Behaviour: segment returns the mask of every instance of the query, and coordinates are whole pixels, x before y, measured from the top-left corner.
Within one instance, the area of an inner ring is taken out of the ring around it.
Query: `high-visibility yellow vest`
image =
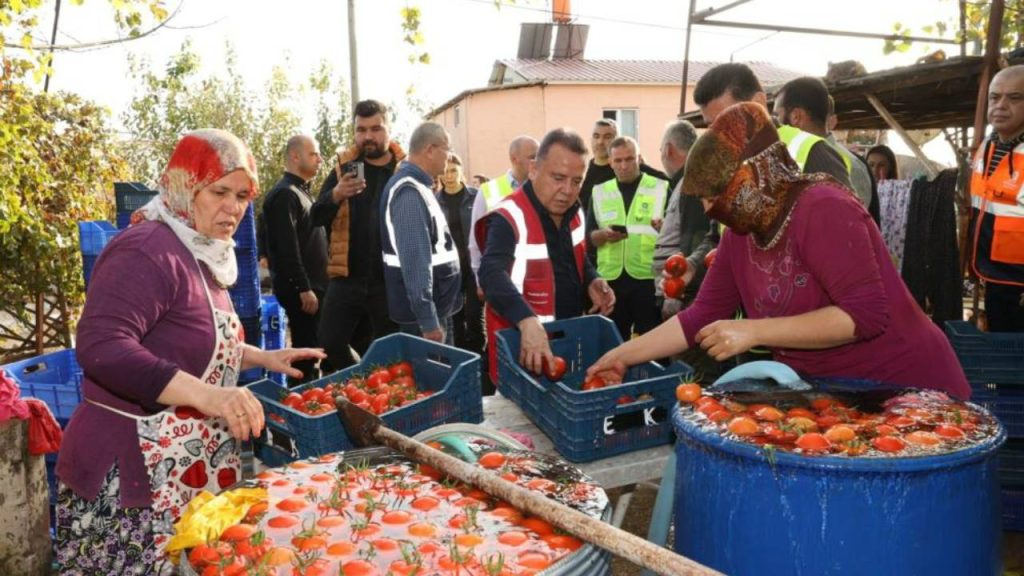
[[[490,180],[484,183],[480,188],[480,192],[483,196],[487,213],[489,212],[501,202],[505,198],[514,192],[509,175],[507,172],[501,176]]]
[[[797,163],[801,171],[805,171],[805,166],[812,147],[820,141],[824,141],[827,145],[832,146],[827,140],[789,125],[784,125],[777,128],[781,142],[785,144],[790,155]],[[852,165],[850,161],[847,157],[836,150],[840,157],[843,161],[848,175],[852,169]]]
[[[654,279],[652,267],[655,247],[659,233],[651,224],[654,218],[663,219],[668,193],[668,182],[647,174],[643,174],[627,214],[622,197],[615,178],[595,187],[592,201],[596,220],[601,228],[607,228],[613,225],[626,225],[628,237],[619,242],[603,244],[597,251],[599,275],[609,281],[619,277],[624,269],[634,279]]]

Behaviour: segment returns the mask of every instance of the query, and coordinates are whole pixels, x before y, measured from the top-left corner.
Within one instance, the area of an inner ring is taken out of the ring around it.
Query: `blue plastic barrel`
[[[875,574],[994,575],[1001,573],[1000,499],[997,451],[1007,436],[1001,426],[996,437],[961,451],[937,456],[896,458],[809,457],[781,452],[767,454],[761,447],[732,440],[687,420],[679,409],[673,414],[677,457],[674,516],[676,552],[732,576],[775,574],[826,576]]]

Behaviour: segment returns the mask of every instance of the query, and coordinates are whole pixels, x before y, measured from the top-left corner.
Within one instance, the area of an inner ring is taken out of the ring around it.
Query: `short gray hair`
[[[634,138],[627,136],[618,136],[611,142],[609,146],[609,150],[629,145],[632,146],[633,150],[639,152],[639,147],[637,142]]]
[[[434,122],[424,122],[415,129],[410,139],[409,149],[409,153],[417,153],[422,151],[432,144],[440,144],[444,143],[449,139],[446,130],[441,124]]]
[[[666,127],[663,139],[663,143],[670,143],[677,149],[684,151],[688,151],[693,145],[697,138],[697,134],[695,128],[689,121],[681,120],[670,123]]]

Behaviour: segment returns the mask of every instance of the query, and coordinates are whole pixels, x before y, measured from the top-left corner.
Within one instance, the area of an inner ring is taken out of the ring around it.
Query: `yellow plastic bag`
[[[219,538],[220,534],[227,528],[241,521],[245,516],[251,506],[269,499],[265,488],[238,488],[215,496],[205,490],[190,501],[180,520],[175,525],[175,535],[169,540],[166,549],[174,564],[178,564],[180,552]]]

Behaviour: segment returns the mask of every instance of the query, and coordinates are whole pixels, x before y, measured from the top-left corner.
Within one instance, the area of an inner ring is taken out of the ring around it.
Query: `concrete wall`
[[[648,164],[661,169],[659,146],[665,125],[676,118],[679,106],[680,90],[678,86],[651,85],[577,85],[535,86],[471,94],[432,119],[443,124],[451,134],[453,147],[463,159],[467,177],[479,172],[493,178],[508,169],[507,151],[509,140],[521,134],[528,134],[540,140],[547,131],[559,127],[573,128],[581,134],[589,145],[592,126],[606,109],[634,108],[638,110],[638,133],[641,153]],[[691,95],[688,99],[687,110],[694,110]],[[455,124],[456,107],[460,123]]]

